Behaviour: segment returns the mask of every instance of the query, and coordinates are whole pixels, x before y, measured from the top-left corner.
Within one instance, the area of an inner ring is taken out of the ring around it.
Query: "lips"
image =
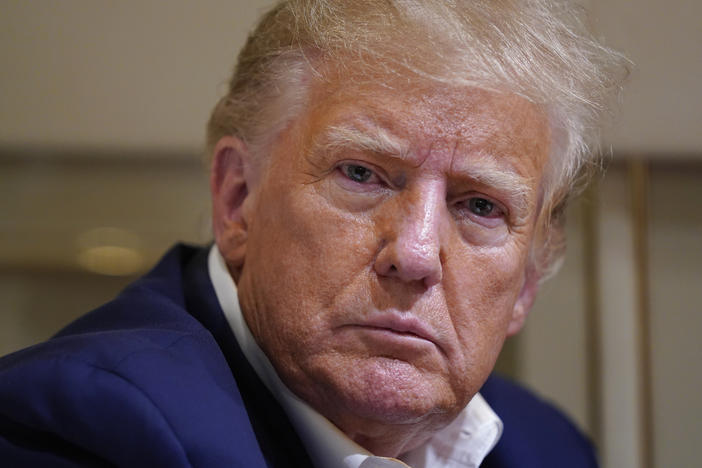
[[[359,323],[352,324],[350,326],[373,329],[394,333],[398,335],[404,335],[419,338],[430,342],[438,347],[438,340],[436,335],[428,324],[415,316],[404,313],[380,313],[366,318]]]

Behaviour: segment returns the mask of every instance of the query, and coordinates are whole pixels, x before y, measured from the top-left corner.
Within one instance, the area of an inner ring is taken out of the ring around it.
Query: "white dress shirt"
[[[407,453],[401,455],[399,460],[375,456],[351,440],[334,425],[291,392],[279,378],[272,365],[253,337],[240,310],[236,286],[216,245],[211,248],[208,260],[209,273],[218,300],[235,337],[245,356],[257,374],[285,410],[310,456],[316,468],[396,468],[409,466],[413,468],[477,468],[499,439],[504,425],[480,394],[476,394],[454,421],[436,434],[423,445]]]

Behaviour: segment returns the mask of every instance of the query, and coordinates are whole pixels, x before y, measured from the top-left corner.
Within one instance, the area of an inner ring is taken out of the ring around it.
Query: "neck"
[[[375,422],[365,422],[357,426],[357,430],[349,430],[350,428],[337,425],[350,439],[371,453],[377,456],[396,458],[420,446],[426,442],[436,433],[445,427],[451,421],[446,421],[443,415],[439,418],[429,418],[425,421],[402,424],[382,424]]]

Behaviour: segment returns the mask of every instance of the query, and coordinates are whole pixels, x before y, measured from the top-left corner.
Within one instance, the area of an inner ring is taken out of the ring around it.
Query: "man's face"
[[[531,302],[534,279],[526,273],[549,137],[546,119],[536,106],[514,95],[499,95],[474,89],[427,88],[390,91],[368,86],[351,86],[333,82],[313,88],[310,107],[284,131],[273,144],[269,164],[248,192],[247,241],[238,285],[242,311],[254,335],[287,386],[352,437],[361,440],[363,431],[376,425],[419,424],[441,426],[453,418],[480,388],[493,366],[506,336],[517,331]]]

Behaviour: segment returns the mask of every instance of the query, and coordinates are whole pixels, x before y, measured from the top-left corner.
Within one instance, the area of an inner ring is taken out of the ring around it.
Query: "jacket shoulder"
[[[212,335],[188,313],[178,291],[180,286],[166,276],[150,274],[129,288],[114,301],[92,312],[67,328],[55,338],[0,359],[0,458],[10,466],[76,466],[109,464],[123,466],[207,466],[260,467],[264,464],[244,406],[228,365]]]
[[[534,467],[545,468],[567,466],[573,468],[590,468],[598,466],[592,444],[561,411],[552,405],[515,383],[493,374],[486,382],[480,392],[504,423],[504,432],[499,442],[481,466],[499,468],[517,467],[522,468]]]

